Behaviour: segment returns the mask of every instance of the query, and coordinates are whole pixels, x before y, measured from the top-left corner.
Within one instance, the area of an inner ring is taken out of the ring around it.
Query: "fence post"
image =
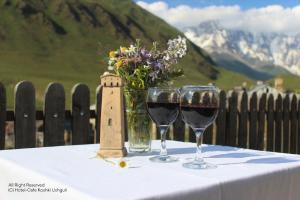
[[[95,128],[94,143],[100,143],[100,132],[101,114],[102,98],[102,89],[103,89],[101,85],[99,85],[96,90],[96,94],[95,109],[96,116],[95,119],[95,126],[96,126]]]
[[[15,127],[14,125],[15,131],[15,148],[31,148],[36,146],[36,121],[35,98],[35,89],[31,82],[23,81],[18,83],[15,87]]]
[[[64,139],[65,114],[65,93],[64,88],[61,84],[57,83],[50,83],[47,88],[45,93],[44,112],[44,146],[56,146],[63,145],[65,144]]]
[[[207,127],[203,136],[203,143],[208,144],[212,144],[213,137],[213,133],[212,132],[214,123],[213,123]],[[204,97],[203,95],[203,101],[208,103],[213,101],[212,97],[209,96],[208,93],[205,93]]]
[[[4,85],[0,82],[0,150],[3,150],[5,147],[5,133],[6,115],[6,90]]]
[[[125,136],[124,137],[125,141],[129,141],[129,137],[128,139],[129,135],[128,124],[127,113],[126,96],[124,92],[123,96],[124,100],[123,102],[124,108],[124,129],[125,127],[124,134]],[[150,131],[149,130],[149,135],[150,133],[151,134]],[[150,122],[151,124],[151,119]],[[151,135],[150,136],[151,139]]]
[[[166,101],[164,100],[169,98],[169,94],[164,92],[160,93],[159,94],[157,97],[158,101]],[[155,139],[161,139],[161,135],[159,126],[156,123],[155,125],[156,135]],[[170,127],[168,127],[167,132],[165,133],[165,137],[168,141],[170,138]],[[145,98],[146,100],[146,97]]]
[[[184,141],[185,137],[184,139],[185,133],[185,124],[182,119],[181,113],[180,112],[176,120],[173,125],[173,132],[174,140],[179,141]]]
[[[250,107],[249,124],[249,148],[252,149],[257,149],[257,96],[256,92],[254,92],[251,97],[250,102]]]
[[[290,136],[290,153],[291,153],[295,154],[297,151],[297,98],[295,94],[293,94],[291,104],[291,119]]]
[[[275,112],[276,110],[275,117],[275,151],[277,152],[281,152],[282,140],[282,98],[280,94],[279,94],[276,100],[276,105]]]
[[[227,125],[228,125],[226,129],[226,144],[232,146],[236,146],[237,132],[237,100],[238,100],[236,92],[232,92],[229,98],[228,103],[229,103],[228,108],[228,112]]]
[[[259,99],[259,104],[258,119],[258,123],[257,140],[257,149],[260,150],[264,150],[265,144],[264,146],[265,134],[265,123],[266,117],[265,119],[266,105],[266,95],[265,93],[261,95]]]
[[[212,124],[206,128],[205,132],[203,136],[203,143],[208,144],[212,144],[213,140],[213,129],[214,123]]]
[[[88,86],[80,83],[75,85],[72,90],[72,144],[86,144],[90,142],[89,140],[90,132],[90,121],[89,123],[90,117],[90,92]]]
[[[267,117],[267,151],[274,151],[274,98],[272,94],[270,94],[268,98],[268,102]]]
[[[188,140],[190,142],[194,142],[196,141],[196,137],[195,133],[191,127],[189,127],[189,131]],[[200,99],[201,97],[199,93],[193,93],[192,100],[192,104],[193,102],[197,104],[199,101],[200,103]]]
[[[188,141],[191,142],[195,142],[196,140],[196,138],[195,133],[191,127],[189,127],[188,130],[189,130],[188,133]]]
[[[297,131],[298,129],[297,138],[297,154],[300,154],[300,134],[299,136],[300,132],[300,99],[298,100],[297,101],[298,107],[297,112],[298,112],[297,116],[298,120],[298,126]]]
[[[239,116],[239,121],[238,138],[238,146],[243,148],[247,148],[248,131],[248,96],[246,91],[244,91],[241,97],[239,109],[240,109]]]
[[[284,153],[288,153],[289,152],[289,148],[290,132],[290,103],[289,94],[286,94],[284,99],[283,102],[283,135],[283,151]]]
[[[226,92],[222,90],[219,94],[219,111],[218,116],[216,121],[217,129],[216,140],[216,144],[221,145],[225,145],[226,123],[226,112],[227,114],[226,108],[226,104],[227,100],[226,96]]]

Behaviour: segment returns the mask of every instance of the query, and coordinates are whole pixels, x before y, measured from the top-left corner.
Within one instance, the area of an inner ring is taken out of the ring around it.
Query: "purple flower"
[[[156,60],[154,61],[149,61],[148,64],[152,69],[156,71],[159,70],[163,70],[164,68],[164,64],[161,63],[160,60]]]
[[[149,59],[151,57],[151,53],[145,49],[144,48],[140,50],[140,55],[142,58],[143,59]]]
[[[151,79],[153,81],[158,78],[158,72],[156,71],[152,71],[154,72],[149,73],[149,76]]]

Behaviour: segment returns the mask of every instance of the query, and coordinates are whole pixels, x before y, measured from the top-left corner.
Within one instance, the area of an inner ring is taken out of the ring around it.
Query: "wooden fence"
[[[295,94],[273,96],[272,94],[263,94],[259,96],[254,92],[250,97],[247,92],[238,93],[234,92],[227,94],[222,90],[219,95],[220,97],[219,114],[215,124],[209,127],[204,136],[204,143],[210,144],[227,145],[262,150],[291,153],[300,153],[300,101]],[[72,102],[71,110],[65,110],[65,92],[63,86],[58,83],[50,83],[46,91],[43,110],[36,110],[35,99],[35,89],[32,83],[24,81],[17,84],[15,90],[15,97],[14,110],[6,110],[6,91],[4,85],[0,83],[0,149],[5,149],[5,126],[6,122],[10,121],[14,122],[15,148],[19,148],[36,147],[36,120],[43,120],[43,135],[44,146],[53,146],[65,144],[64,134],[66,121],[70,122],[72,135],[71,144],[82,144],[98,142],[100,134],[99,127],[101,108],[97,105],[101,105],[101,87],[97,88],[95,102],[96,106],[95,110],[90,110],[90,89],[84,84],[79,84],[75,85],[72,91]],[[168,135],[169,139],[194,142],[195,137],[191,129],[188,129],[179,116]],[[91,136],[90,120],[95,118],[95,134]],[[157,134],[155,138],[160,138]]]

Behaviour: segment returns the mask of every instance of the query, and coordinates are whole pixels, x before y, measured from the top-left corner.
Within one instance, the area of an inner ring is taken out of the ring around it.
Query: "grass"
[[[243,82],[246,82],[248,87],[256,83],[255,82],[255,81],[245,76],[238,73],[221,68],[219,68],[220,74],[219,78],[215,81],[215,84],[220,88],[224,90],[229,90],[235,87],[236,86],[241,86]]]
[[[284,81],[284,88],[289,91],[297,93],[300,93],[300,77],[295,75],[290,75],[290,74],[288,75],[287,74],[283,75],[277,76],[283,79]],[[273,79],[267,82],[269,83],[269,84],[273,86],[274,85],[274,81]]]

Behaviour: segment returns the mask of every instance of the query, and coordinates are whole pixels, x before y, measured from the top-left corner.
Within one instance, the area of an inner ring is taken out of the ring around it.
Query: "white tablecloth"
[[[83,145],[25,149],[0,151],[0,200],[36,199],[41,200],[67,199],[74,200],[111,199],[170,199],[221,200],[300,200],[300,156],[242,149],[230,147],[204,145],[204,156],[207,161],[217,165],[217,169],[201,170],[194,170],[181,167],[182,163],[193,156],[195,149],[195,144],[170,141],[166,141],[169,153],[180,158],[179,162],[166,164],[149,162],[149,157],[158,153],[159,141],[154,141],[152,145],[154,152],[146,154],[131,154],[126,159],[129,164],[129,168],[120,168],[110,162],[94,157],[100,145]]]

